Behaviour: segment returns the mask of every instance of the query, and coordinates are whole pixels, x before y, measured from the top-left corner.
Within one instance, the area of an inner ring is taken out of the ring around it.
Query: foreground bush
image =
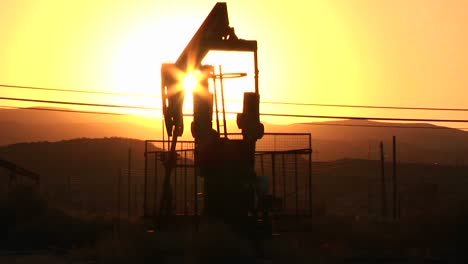
[[[0,235],[0,246],[2,249],[19,250],[34,250],[50,248],[55,248],[66,249],[94,243],[98,237],[110,231],[112,226],[110,221],[99,219],[85,219],[72,216],[59,209],[52,206],[45,201],[35,188],[28,186],[16,186],[10,190],[6,196],[2,197],[0,204]]]

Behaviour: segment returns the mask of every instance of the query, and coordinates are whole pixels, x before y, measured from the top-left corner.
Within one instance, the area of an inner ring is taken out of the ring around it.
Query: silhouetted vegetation
[[[17,186],[1,199],[1,231],[4,235],[0,245],[3,250],[11,250],[62,249],[70,254],[71,259],[101,263],[153,263],[157,262],[176,263],[254,263],[258,258],[254,249],[252,242],[232,231],[228,226],[218,223],[204,221],[198,232],[188,226],[164,231],[149,232],[141,222],[121,222],[121,232],[112,232],[112,221],[103,219],[77,217],[66,213],[49,204],[31,187]],[[332,215],[299,219],[279,219],[275,226],[280,233],[263,242],[263,258],[268,259],[273,263],[307,263],[311,261],[326,263],[335,263],[347,260],[363,259],[369,261],[383,259],[409,260],[466,258],[466,250],[468,246],[468,209],[462,206],[458,210],[442,215],[417,218],[408,218],[395,222]]]
[[[0,200],[0,245],[2,249],[64,249],[74,259],[104,263],[153,263],[157,262],[220,263],[232,259],[236,262],[248,263],[258,260],[252,242],[233,232],[225,225],[218,223],[204,223],[197,233],[188,226],[182,226],[177,230],[167,230],[148,233],[144,223],[134,216],[127,220],[125,174],[122,183],[121,231],[116,233],[117,168],[126,166],[129,145],[136,151],[133,160],[137,169],[142,167],[143,142],[124,139],[81,139],[51,143],[46,142],[19,144],[1,148],[2,156],[43,175],[40,191],[30,187],[18,185],[3,193]],[[280,216],[275,222],[274,228],[279,234],[264,242],[264,257],[274,263],[334,263],[358,259],[375,262],[380,259],[408,261],[426,259],[465,259],[468,246],[468,194],[466,190],[468,169],[463,166],[449,166],[437,164],[398,164],[400,209],[400,220],[382,219],[380,207],[379,162],[370,160],[341,160],[333,162],[313,162],[313,196],[314,214],[309,218],[290,219]],[[387,176],[392,174],[391,166],[387,165]],[[141,179],[135,176],[134,183],[141,183]],[[68,189],[67,181],[68,175],[72,180]]]
[[[0,247],[4,250],[34,250],[55,248],[67,250],[75,247],[79,247],[85,245],[92,245],[101,236],[112,230],[111,221],[95,218],[91,219],[80,218],[69,214],[49,203],[38,193],[36,189],[30,186],[25,186],[19,185],[11,188],[7,195],[3,196],[0,202],[0,224],[2,239],[0,243]]]

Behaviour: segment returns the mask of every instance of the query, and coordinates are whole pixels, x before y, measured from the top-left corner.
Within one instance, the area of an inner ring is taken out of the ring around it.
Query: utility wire
[[[129,93],[107,92],[100,91],[82,90],[67,89],[51,88],[42,87],[26,86],[12,85],[0,84],[0,87],[3,87],[17,89],[22,89],[43,90],[48,91],[69,92],[78,93],[97,94],[108,95],[125,96],[142,97],[159,98],[161,98],[157,96],[144,94]]]
[[[87,103],[77,102],[63,101],[45,100],[33,99],[23,98],[1,97],[0,96],[0,100],[22,101],[29,102],[43,103],[58,104],[72,105],[87,106],[100,107],[121,108],[133,109],[152,110],[163,110],[160,108],[147,107],[139,106],[124,105],[106,104],[99,104]]]
[[[264,101],[263,104],[282,105],[286,105],[307,106],[330,107],[356,108],[382,109],[386,109],[407,110],[418,110],[441,111],[468,111],[468,108],[447,108],[425,107],[419,107],[397,106],[386,106],[364,105],[358,105],[336,104],[326,104],[304,103],[284,102]]]
[[[458,123],[468,123],[468,120],[460,119],[437,119],[403,118],[372,117],[365,117],[343,116],[335,116],[313,115],[286,114],[268,113],[260,113],[261,116],[287,117],[306,118],[340,119],[361,120],[389,121],[417,122],[435,122]],[[0,100],[10,100],[17,101],[36,102],[41,103],[60,104],[73,105],[86,106],[103,107],[124,108],[131,109],[154,110],[163,110],[159,108],[136,106],[125,105],[105,104],[98,104],[75,102],[60,101],[46,100],[32,99],[20,98],[0,97]],[[228,114],[238,114],[235,112],[225,112]],[[184,116],[191,116],[191,114],[184,114]]]
[[[376,117],[364,117],[342,116],[333,116],[313,115],[309,115],[287,114],[265,113],[260,113],[260,115],[265,116],[286,117],[309,118],[313,118],[336,119],[343,119],[360,120],[364,120],[387,121],[392,121],[415,122],[437,122],[458,123],[468,123],[468,120],[458,119],[430,119],[408,118],[398,118]],[[232,114],[232,112],[229,113]]]
[[[411,126],[389,125],[370,125],[348,124],[341,124],[319,123],[296,123],[300,125],[321,126],[333,126],[356,127],[379,128],[416,129],[450,129],[467,130],[468,128],[460,128],[454,127],[455,128],[435,126],[433,127],[415,126]],[[46,111],[61,112],[75,113],[90,114],[108,115],[125,116],[132,116],[132,114],[119,113],[111,112],[89,111],[85,111],[68,109],[48,108],[32,107],[16,107],[10,106],[0,105],[0,109],[30,110]],[[183,115],[186,116],[193,116],[191,115]]]
[[[455,128],[439,126],[413,126],[393,125],[371,125],[351,124],[343,124],[323,123],[295,123],[300,125],[321,126],[334,126],[353,127],[357,127],[378,128],[400,128],[407,129],[405,128],[412,129],[450,129],[467,130],[468,128]]]
[[[111,115],[122,116],[129,116],[129,114],[121,113],[110,112],[90,111],[86,111],[67,109],[51,108],[31,107],[20,107],[4,106],[0,106],[0,108],[6,109],[25,110],[49,111],[58,112],[78,113],[87,114]]]
[[[389,125],[370,125],[348,124],[342,124],[320,123],[296,123],[299,125],[322,126],[333,126],[356,127],[379,128],[388,128],[419,129],[452,129],[467,130],[468,128],[455,128],[435,126],[434,127],[414,126]],[[46,111],[61,112],[76,113],[91,114],[108,115],[127,116],[131,116],[132,114],[119,113],[111,112],[87,111],[76,110],[68,109],[46,108],[34,107],[16,107],[10,106],[0,105],[0,109],[30,110]]]
[[[415,110],[438,111],[468,111],[468,108],[449,108],[427,107],[419,107],[397,106],[387,106],[365,105],[334,104],[323,104],[311,103],[291,102],[269,101],[261,101],[260,104],[283,105],[306,106],[329,107],[352,108],[384,109],[405,110]],[[56,88],[50,88],[30,86],[9,85],[5,84],[0,84],[0,87],[23,89],[45,90],[50,91],[69,92],[80,93],[99,94],[108,95],[127,96],[144,97],[157,98],[161,98],[160,96],[143,94],[127,93],[108,92],[85,90],[62,89]],[[239,102],[237,99],[235,102]]]

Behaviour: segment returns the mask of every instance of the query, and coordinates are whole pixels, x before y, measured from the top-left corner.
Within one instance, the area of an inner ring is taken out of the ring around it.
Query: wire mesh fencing
[[[257,141],[256,147],[255,170],[258,177],[262,179],[268,186],[268,193],[272,195],[278,203],[277,213],[299,215],[310,214],[312,207],[312,159],[311,134],[275,133],[266,133],[263,138]],[[176,166],[171,175],[173,213],[179,215],[200,215],[203,210],[203,199],[204,185],[203,178],[198,177],[194,162],[195,158],[195,141],[179,141],[176,148],[177,158]],[[157,214],[162,192],[162,184],[165,173],[164,163],[168,154],[168,142],[161,140],[147,140],[145,144],[145,160],[144,215],[153,216]],[[229,139],[241,139],[241,134],[230,134]]]

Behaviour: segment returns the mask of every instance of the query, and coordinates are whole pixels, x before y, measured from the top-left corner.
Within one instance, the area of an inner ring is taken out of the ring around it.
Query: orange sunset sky
[[[331,0],[289,1],[237,0],[227,1],[230,23],[240,38],[258,40],[261,101],[273,101],[330,104],[464,108],[468,99],[468,29],[468,0]],[[38,91],[0,87],[0,96],[52,100],[160,107],[160,65],[164,62],[174,62],[217,1],[106,0],[0,0],[0,84],[143,94],[148,96],[141,97]],[[464,112],[414,111],[269,105],[262,103],[260,112],[318,115],[424,118],[467,119]],[[207,63],[222,64],[225,71],[252,72],[250,54],[210,54]],[[233,80],[227,87],[234,90],[237,85],[248,90],[252,77],[250,73],[244,80]],[[47,106],[44,104],[0,100],[0,106]],[[289,122],[322,121],[314,119],[284,119],[261,117],[266,122]],[[67,108],[105,111],[121,111],[125,110],[56,105]],[[159,111],[152,115],[161,116]]]

